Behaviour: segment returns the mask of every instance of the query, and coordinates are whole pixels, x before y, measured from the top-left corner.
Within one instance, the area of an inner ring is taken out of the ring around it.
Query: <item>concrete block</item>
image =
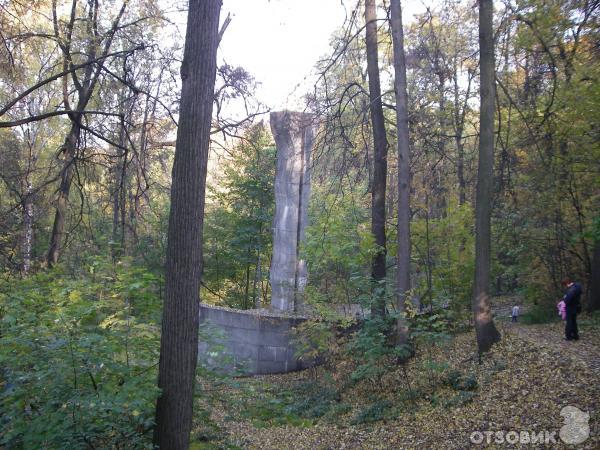
[[[274,346],[285,346],[289,345],[289,337],[287,333],[269,332],[261,332],[259,337],[261,345]]]
[[[231,327],[233,328],[229,328],[228,333],[231,341],[236,342],[247,344],[257,345],[261,344],[260,333],[258,330],[253,330],[242,328],[235,328]]]
[[[289,318],[264,316],[260,317],[259,324],[259,329],[263,332],[272,332],[287,333],[291,327]]]
[[[265,361],[258,361],[257,368],[257,374],[269,374],[284,373],[290,371],[289,366],[285,362]]]
[[[283,362],[290,361],[295,358],[289,358],[288,355],[290,353],[287,347],[277,346],[260,346],[258,349],[258,358],[260,362],[266,361]]]
[[[228,348],[233,355],[238,359],[254,359],[252,360],[260,359],[260,354],[259,347],[255,345],[239,343],[230,343]]]
[[[276,361],[276,359],[277,351],[278,347],[272,346],[263,346],[265,345],[258,347],[258,360],[262,362],[263,361]]]
[[[212,323],[216,325],[227,326],[231,325],[229,316],[226,311],[215,309],[206,309],[206,319]]]
[[[295,352],[291,338],[292,327],[296,326],[305,319],[300,318],[284,317],[266,314],[262,315],[206,305],[201,305],[200,316],[202,323],[202,338],[199,344],[199,361],[219,371],[249,375],[256,374],[281,373],[296,370],[311,364],[300,363],[295,357]]]
[[[279,362],[283,362],[286,361],[291,362],[293,359],[295,362],[295,358],[293,358],[293,350],[287,347],[276,347],[276,350],[275,361]],[[291,353],[291,358],[290,356]]]
[[[255,315],[251,314],[241,314],[231,314],[230,319],[230,324],[232,327],[255,330],[259,328],[259,317]]]
[[[258,361],[250,359],[244,360],[240,359],[235,361],[234,365],[231,367],[230,372],[234,372],[235,374],[248,375],[253,375],[258,373],[258,367],[257,365]]]

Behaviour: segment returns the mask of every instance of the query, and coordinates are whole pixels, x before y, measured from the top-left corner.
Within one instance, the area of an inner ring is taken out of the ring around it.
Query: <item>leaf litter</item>
[[[416,355],[403,367],[397,366],[378,379],[348,383],[353,364],[340,354],[327,368],[277,375],[266,375],[219,382],[202,380],[204,394],[198,401],[198,409],[211,412],[196,421],[194,448],[303,449],[400,449],[523,448],[600,448],[600,427],[598,417],[600,402],[600,372],[599,368],[600,330],[597,326],[582,327],[582,339],[577,342],[563,342],[561,323],[529,326],[499,322],[503,340],[477,363],[474,332],[456,335],[448,344],[418,349]],[[290,405],[303,400],[303,391],[294,389],[311,383],[327,385],[340,392],[335,405],[324,415],[309,420],[288,414]],[[559,438],[559,430],[565,423],[560,410],[568,404],[590,414],[590,437],[577,447],[565,445]],[[471,433],[480,431],[555,432],[556,443],[542,444],[520,443],[512,444],[492,442],[475,445],[470,441]],[[207,422],[215,432],[211,435],[204,432]],[[360,422],[361,413],[375,420]]]

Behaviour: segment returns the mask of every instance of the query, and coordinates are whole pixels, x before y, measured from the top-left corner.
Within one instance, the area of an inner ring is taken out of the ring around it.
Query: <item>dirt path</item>
[[[523,339],[528,341],[544,349],[564,355],[568,359],[582,363],[600,376],[600,333],[598,329],[594,328],[583,322],[580,327],[580,341],[566,341],[563,339],[564,335],[564,322],[556,322],[556,323],[536,325],[527,325],[520,323],[508,323],[504,325],[504,330],[517,335]]]
[[[543,448],[569,449],[557,436],[563,424],[562,408],[570,405],[591,413],[589,439],[577,449],[600,449],[600,421],[596,418],[600,407],[600,386],[596,381],[600,376],[600,324],[583,315],[580,319],[580,341],[564,342],[564,322],[536,325],[510,322],[509,309],[518,298],[506,298],[504,302],[496,302],[494,310],[496,324],[504,337],[479,364],[475,358],[476,348],[474,330],[459,334],[445,344],[418,353],[405,368],[389,371],[376,383],[366,380],[340,388],[353,366],[344,358],[334,361],[334,370],[330,374],[322,366],[313,374],[302,372],[257,377],[247,380],[248,385],[220,388],[225,390],[214,395],[210,418],[224,442],[237,448],[265,450],[300,449],[322,450],[337,449],[441,448],[450,449],[475,448],[470,438],[474,431],[517,430],[538,433],[542,430],[555,433],[559,441]],[[315,396],[308,391],[291,391],[307,382],[339,390],[339,396],[323,416],[304,416],[294,412],[298,406],[308,409]],[[443,382],[444,374],[455,371],[477,381],[477,388],[471,392],[458,391]],[[371,422],[357,418],[375,414],[380,404],[380,418]],[[492,444],[486,448],[530,448],[527,444],[508,447]],[[406,400],[408,380],[412,391],[418,394],[414,399]],[[430,368],[434,366],[447,366],[444,372],[434,373]]]
[[[493,313],[495,318],[501,325],[504,331],[511,333],[543,349],[551,354],[563,356],[568,360],[581,363],[600,376],[600,327],[592,322],[585,314],[578,317],[580,336],[580,341],[564,341],[564,322],[560,321],[544,324],[529,325],[521,322],[511,324],[510,317],[512,306],[518,303],[521,307],[521,314],[527,313],[528,308],[519,297],[515,296],[494,297]]]

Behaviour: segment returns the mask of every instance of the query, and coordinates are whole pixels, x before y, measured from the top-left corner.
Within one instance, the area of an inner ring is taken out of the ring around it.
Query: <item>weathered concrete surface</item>
[[[199,360],[210,367],[222,370],[226,372],[246,375],[280,373],[298,370],[308,367],[307,363],[300,362],[295,355],[295,349],[290,339],[292,329],[306,319],[301,317],[297,317],[265,311],[249,310],[239,310],[202,304],[200,305],[201,337],[199,347]]]
[[[275,210],[273,228],[273,254],[270,273],[270,280],[272,289],[271,308],[281,311],[302,311],[302,294],[307,281],[307,263],[299,258],[299,244],[303,241],[307,222],[310,193],[310,159],[315,137],[314,115],[288,111],[280,111],[270,113],[270,123],[277,149],[277,162],[275,182]]]

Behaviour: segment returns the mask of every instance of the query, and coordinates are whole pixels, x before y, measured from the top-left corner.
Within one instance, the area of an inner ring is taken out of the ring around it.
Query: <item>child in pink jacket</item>
[[[566,304],[564,300],[565,299],[561,299],[557,305],[558,313],[560,317],[561,315],[562,320],[566,320]]]

